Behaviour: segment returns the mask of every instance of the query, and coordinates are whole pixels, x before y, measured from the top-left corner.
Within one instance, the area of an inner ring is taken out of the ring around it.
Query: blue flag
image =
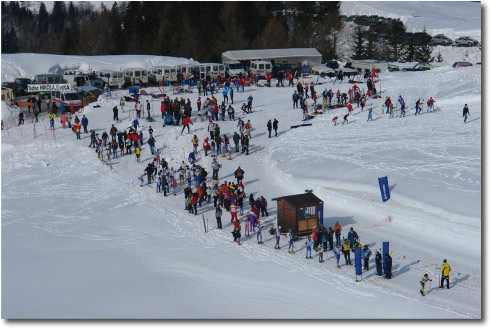
[[[387,175],[386,177],[378,178],[381,194],[383,202],[385,202],[390,199],[390,193],[388,181]]]
[[[361,249],[360,247],[356,247],[354,248],[355,258],[355,265],[356,275],[362,275],[362,262]]]
[[[383,265],[383,273],[386,274],[386,262],[384,262],[385,257],[388,253],[389,255],[389,242],[384,242],[382,243],[382,247]]]

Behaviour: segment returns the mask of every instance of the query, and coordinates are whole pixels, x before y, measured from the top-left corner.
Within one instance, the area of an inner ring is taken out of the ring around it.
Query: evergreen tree
[[[8,43],[8,53],[17,53],[18,51],[18,40],[17,35],[13,26],[12,25],[10,32]]]
[[[417,47],[415,55],[415,59],[419,62],[431,62],[435,60],[432,56],[432,49],[433,49],[431,45],[432,38],[431,37],[427,32],[425,25],[423,30],[422,35],[418,41]]]
[[[364,39],[363,32],[360,26],[358,26],[356,30],[354,45],[354,53],[352,56],[353,59],[363,59],[365,54]]]
[[[417,43],[413,35],[411,35],[409,40],[401,49],[402,57],[405,61],[410,62],[412,62],[416,60]]]
[[[368,34],[367,43],[365,47],[365,50],[364,57],[370,59],[378,59],[378,53],[376,47],[375,40],[375,36],[372,32]]]
[[[43,3],[42,1],[39,9],[38,20],[38,33],[43,34],[47,33],[49,26],[49,15],[46,9],[44,2]]]
[[[406,30],[404,25],[403,24],[400,20],[395,20],[391,26],[390,32],[389,35],[389,44],[392,50],[393,58],[394,61],[399,61],[400,51],[403,41],[403,36]]]
[[[58,35],[62,33],[65,25],[66,11],[66,7],[64,2],[62,1],[55,1],[54,3],[53,10],[51,15],[51,19],[53,30],[54,33]]]

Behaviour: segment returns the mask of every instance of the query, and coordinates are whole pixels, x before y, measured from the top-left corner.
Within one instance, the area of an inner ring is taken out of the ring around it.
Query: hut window
[[[312,217],[317,217],[316,212],[316,206],[312,206],[304,208],[299,208],[297,214],[297,218],[298,220],[305,219],[314,218]]]

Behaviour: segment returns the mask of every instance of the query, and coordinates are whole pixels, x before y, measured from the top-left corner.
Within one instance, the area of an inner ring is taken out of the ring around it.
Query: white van
[[[272,63],[269,61],[252,61],[250,67],[250,73],[254,74],[256,76],[261,77],[265,77],[265,75],[269,73],[271,74],[272,72]]]
[[[142,81],[143,85],[147,85],[148,83],[148,72],[146,69],[142,68],[125,68],[123,72],[125,83],[128,85],[138,85],[140,80]]]
[[[62,76],[67,82],[69,84],[74,88],[74,87],[83,86],[90,86],[90,81],[87,75],[82,75],[66,74]]]
[[[96,71],[96,76],[103,80],[111,87],[118,87],[120,83],[122,86],[124,83],[123,72],[116,71],[112,70],[99,70],[101,71]]]
[[[212,63],[204,63],[199,65],[199,71],[200,75],[199,77],[200,79],[204,79],[209,76],[209,77],[213,78],[214,77],[221,76],[223,79],[225,76],[225,69],[224,64]]]
[[[75,91],[51,91],[51,99],[53,103],[57,103],[58,110],[59,108],[60,110],[62,102],[65,105],[66,111],[69,111],[72,105],[73,105],[74,110],[79,110],[82,106],[82,100],[79,94]]]
[[[34,84],[57,84],[66,83],[68,82],[64,79],[62,75],[52,74],[40,74],[35,76],[33,80]]]
[[[148,70],[148,78],[149,82],[154,83],[158,83],[158,81],[167,79],[171,82],[173,82],[177,81],[177,72],[175,67],[167,66],[151,66]]]
[[[227,74],[231,77],[237,77],[241,74],[239,73],[243,74],[241,75],[245,74],[245,71],[243,66],[241,62],[237,61],[231,61],[224,63],[225,69]]]
[[[187,64],[181,64],[183,65],[178,65],[176,66],[177,76],[182,76],[183,79],[192,78],[194,75],[197,79],[199,76],[199,65]]]

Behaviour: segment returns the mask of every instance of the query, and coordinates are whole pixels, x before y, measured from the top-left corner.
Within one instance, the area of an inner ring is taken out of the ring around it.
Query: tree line
[[[112,55],[137,54],[160,55],[191,58],[201,62],[221,62],[221,54],[228,50],[286,48],[315,48],[321,53],[324,60],[339,59],[338,38],[343,27],[339,1],[300,1],[214,2],[140,1],[116,2],[109,8],[102,3],[97,9],[91,2],[71,2],[55,1],[50,14],[42,1],[36,13],[25,7],[21,7],[18,1],[1,1],[2,26],[1,53],[42,53],[68,55]],[[406,29],[400,21],[395,21],[391,26],[388,41],[381,43],[376,41],[372,34],[367,34],[359,27],[352,40],[353,48],[352,58],[364,58],[394,60],[405,59],[409,61],[431,59],[431,50],[426,38],[404,40],[403,35]]]

